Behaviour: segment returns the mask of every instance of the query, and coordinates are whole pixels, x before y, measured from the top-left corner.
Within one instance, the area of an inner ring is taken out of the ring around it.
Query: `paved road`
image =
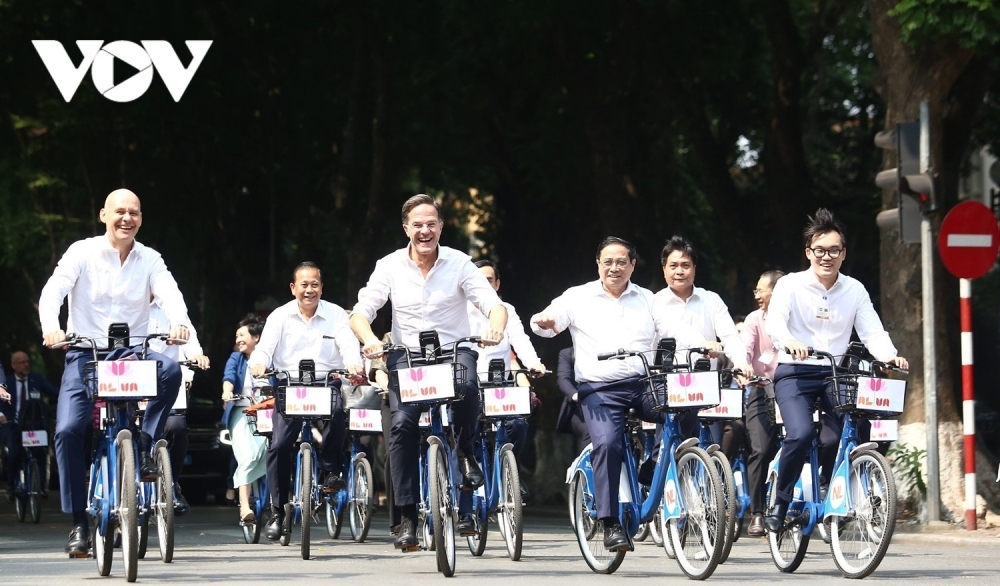
[[[378,516],[368,543],[329,540],[322,528],[313,529],[313,560],[301,560],[296,535],[288,548],[268,543],[246,545],[235,523],[236,509],[210,506],[195,508],[190,516],[178,519],[177,542],[174,563],[161,564],[153,535],[147,559],[139,563],[139,583],[185,584],[238,583],[287,576],[296,584],[329,584],[331,578],[380,584],[441,582],[444,578],[436,571],[432,552],[401,554],[393,550],[384,515]],[[593,574],[584,562],[560,508],[528,509],[523,560],[515,563],[506,558],[500,535],[491,531],[485,555],[474,559],[461,541],[454,582],[526,586],[532,584],[551,586],[554,579],[572,580],[573,586],[608,583],[612,580],[654,578],[658,584],[688,582],[675,563],[650,542],[639,543],[613,577]],[[53,501],[48,501],[40,525],[16,523],[12,505],[0,502],[0,586],[92,581],[123,582],[120,554],[116,552],[111,577],[99,578],[94,560],[69,560],[61,553],[68,531],[68,517],[57,513]],[[977,585],[1000,584],[1000,537],[983,533],[972,539],[958,530],[930,535],[898,534],[885,560],[869,580],[926,583],[972,581]],[[781,574],[773,567],[764,540],[743,538],[736,543],[730,561],[719,568],[710,580],[730,582],[844,584],[826,546],[816,539],[800,569],[793,575]]]

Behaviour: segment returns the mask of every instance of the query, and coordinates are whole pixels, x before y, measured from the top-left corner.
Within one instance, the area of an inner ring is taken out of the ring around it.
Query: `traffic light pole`
[[[925,212],[921,217],[922,308],[923,326],[923,371],[925,418],[927,445],[926,451],[927,463],[927,524],[939,523],[941,518],[940,472],[938,432],[936,348],[936,332],[934,314],[934,241],[929,217]],[[920,172],[925,173],[929,170],[930,164],[929,115],[927,101],[922,101],[920,105]]]

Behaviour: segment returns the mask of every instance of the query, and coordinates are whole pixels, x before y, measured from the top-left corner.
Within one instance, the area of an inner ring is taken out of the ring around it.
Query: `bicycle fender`
[[[503,453],[507,451],[511,451],[513,448],[513,444],[509,442],[503,445],[500,449],[499,455],[500,453],[501,457]]]
[[[698,445],[700,441],[698,437],[693,437],[685,440],[676,446],[674,452],[674,456],[682,452],[687,449]]]
[[[364,451],[360,451],[352,458],[352,462],[355,462],[361,459],[362,459],[366,458],[366,454]]]
[[[168,448],[168,443],[166,439],[161,439],[156,442],[154,447],[153,448],[154,452],[160,448],[161,447]]]
[[[441,438],[435,435],[430,435],[427,439],[427,443],[430,445],[436,445],[439,447],[444,448],[444,444],[441,439]]]
[[[116,438],[116,442],[123,442],[125,439],[132,440],[132,435],[129,429],[123,429],[118,432]]]
[[[854,456],[853,455],[858,452],[862,450],[869,450],[876,451],[879,445],[875,442],[866,442],[857,446],[850,451],[850,455]]]
[[[719,451],[722,448],[717,444],[714,443],[708,446],[709,447],[704,448],[707,454],[711,455]]]

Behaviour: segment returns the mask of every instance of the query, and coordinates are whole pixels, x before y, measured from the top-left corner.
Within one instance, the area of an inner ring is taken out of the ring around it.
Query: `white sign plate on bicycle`
[[[187,407],[187,393],[186,384],[182,383],[180,388],[178,392],[177,398],[174,403],[171,409],[175,411],[186,411]]]
[[[454,378],[451,364],[438,364],[397,370],[400,393],[400,400],[404,403],[408,403],[448,399],[455,396]]]
[[[704,371],[706,372],[673,373],[667,374],[668,405],[672,408],[685,407],[707,407],[719,404],[720,400],[720,381],[718,371]]]
[[[871,424],[870,441],[898,441],[898,420],[872,420]]]
[[[530,387],[523,387],[513,386],[510,387],[487,388],[483,390],[484,401],[483,410],[485,415],[489,417],[495,417],[521,415],[530,415]]]
[[[713,407],[699,411],[697,415],[701,418],[734,419],[741,418],[743,414],[743,393],[742,389],[724,388],[720,390],[720,400],[719,404]]]
[[[652,422],[642,421],[641,424],[641,429],[645,431],[655,431],[657,427],[657,424]]]
[[[49,446],[47,432],[43,430],[29,430],[21,432],[22,438],[22,445],[24,448],[43,447]]]
[[[432,421],[431,416],[431,412],[429,409],[422,412],[419,418],[418,423],[419,427],[427,428],[431,427]],[[442,427],[448,427],[449,425],[448,412],[446,406],[442,405],[439,408],[441,417]]]
[[[883,379],[864,377],[858,377],[857,382],[858,387],[856,408],[872,411],[895,413],[903,412],[905,389],[907,384],[903,380]]]
[[[262,409],[257,411],[256,424],[258,433],[271,433],[273,430],[273,422],[272,420],[274,409]]]
[[[356,431],[364,431],[381,433],[383,430],[382,426],[381,411],[362,409],[350,409],[349,426],[349,430]]]
[[[294,387],[290,386],[285,389],[285,400],[284,413],[291,416],[300,415],[314,416],[319,415],[331,415],[332,388],[328,387]]]
[[[157,361],[151,360],[118,360],[116,361],[98,361],[97,366],[97,393],[99,397],[107,399],[134,399],[155,397],[157,393]]]

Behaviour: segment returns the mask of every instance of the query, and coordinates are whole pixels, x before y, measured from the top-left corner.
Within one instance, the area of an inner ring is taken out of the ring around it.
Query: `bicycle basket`
[[[426,365],[392,371],[391,376],[395,376],[399,391],[401,402],[406,403],[425,404],[454,402],[463,399],[466,390],[468,369],[463,364],[447,362],[438,364]]]
[[[245,413],[248,425],[253,435],[265,437],[271,437],[273,428],[273,424],[272,420],[274,409],[260,409],[262,410],[248,411]]]
[[[874,377],[853,373],[847,373],[828,378],[834,383],[830,394],[836,413],[847,413],[868,419],[880,419],[896,417],[903,412],[906,381]]]
[[[720,375],[718,371],[702,371],[700,372],[678,372],[658,373],[640,380],[647,386],[646,392],[651,395],[654,406],[654,410],[662,412],[680,412],[694,409],[701,410],[713,407],[720,403]]]
[[[289,385],[276,387],[276,408],[279,413],[287,418],[306,419],[330,419],[336,404],[335,389],[328,386]]]

